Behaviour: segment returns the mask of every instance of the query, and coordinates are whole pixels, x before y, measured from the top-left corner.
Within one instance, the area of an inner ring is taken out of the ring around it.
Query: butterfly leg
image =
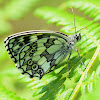
[[[86,69],[86,68],[83,62],[82,61],[80,56],[79,53],[78,49],[75,49],[77,52],[80,60],[85,69]]]
[[[68,62],[71,56],[71,51],[67,60],[68,69],[69,75],[69,80],[70,78],[69,66]]]

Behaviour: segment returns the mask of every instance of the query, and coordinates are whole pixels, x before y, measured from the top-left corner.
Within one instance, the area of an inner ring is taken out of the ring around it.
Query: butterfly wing
[[[16,67],[22,70],[22,74],[28,74],[31,78],[34,77],[42,78],[42,76],[48,72],[51,72],[55,66],[56,66],[63,60],[64,60],[69,52],[68,47],[68,41],[67,43],[68,37],[61,33],[50,31],[29,31],[27,32],[23,32],[12,35],[5,39],[5,46],[9,54],[12,59],[16,64]]]

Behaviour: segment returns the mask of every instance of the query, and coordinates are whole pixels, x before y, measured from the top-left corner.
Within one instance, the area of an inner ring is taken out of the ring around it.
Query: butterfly
[[[5,46],[6,49],[11,58],[15,63],[16,67],[21,70],[22,74],[27,74],[31,77],[29,78],[38,77],[40,79],[46,74],[54,70],[57,65],[61,62],[69,55],[69,59],[71,54],[71,53],[74,48],[75,43],[80,40],[81,40],[81,34],[80,32],[70,36],[67,35],[62,33],[53,31],[36,30],[32,30],[30,31],[26,31],[14,34],[9,36],[4,40]]]

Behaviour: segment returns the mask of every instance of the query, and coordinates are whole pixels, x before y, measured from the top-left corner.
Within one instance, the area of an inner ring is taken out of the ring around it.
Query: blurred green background
[[[54,24],[48,24],[45,22],[47,21],[40,18],[33,14],[36,9],[40,7],[45,6],[57,7],[59,6],[66,1],[74,1],[72,0],[0,0],[0,89],[1,87],[0,91],[5,91],[5,94],[8,94],[12,92],[11,96],[15,96],[14,92],[15,93],[16,93],[18,97],[24,98],[28,100],[36,100],[32,98],[32,94],[33,94],[30,90],[25,88],[28,84],[28,83],[21,82],[21,80],[18,80],[19,72],[16,68],[15,65],[11,59],[6,51],[5,47],[4,46],[4,39],[10,35],[18,32],[32,30],[48,30],[59,31],[62,26],[57,26]],[[94,20],[93,19],[87,16],[85,16],[81,11],[80,13],[78,9],[74,9],[74,13],[78,15],[86,18],[90,20]],[[97,6],[100,6],[100,2],[99,0],[93,1],[95,0],[83,0],[84,2],[86,1],[93,4]],[[81,1],[79,0],[73,0],[76,1]],[[73,18],[72,21],[73,23]],[[10,90],[11,92],[9,92]],[[14,100],[13,98],[12,100]],[[8,96],[7,97],[8,99]]]

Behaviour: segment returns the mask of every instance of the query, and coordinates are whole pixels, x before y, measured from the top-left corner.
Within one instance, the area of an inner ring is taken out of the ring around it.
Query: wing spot
[[[35,70],[39,69],[38,68],[38,66],[39,65],[36,64],[32,65],[32,69]]]
[[[33,63],[31,59],[28,61],[28,65],[32,65],[32,63]]]
[[[43,69],[38,69],[38,73],[41,75],[43,75]]]
[[[30,53],[32,54],[35,53],[36,49],[31,49]]]

